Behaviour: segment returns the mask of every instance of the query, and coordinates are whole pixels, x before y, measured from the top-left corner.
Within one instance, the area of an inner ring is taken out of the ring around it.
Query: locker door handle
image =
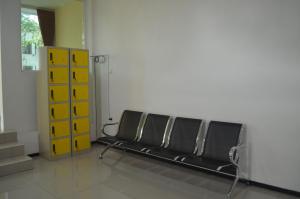
[[[73,71],[72,75],[74,80],[76,80],[76,73]]]
[[[76,106],[73,106],[73,112],[76,117],[77,114],[77,110]]]
[[[55,117],[55,115],[54,108],[51,108],[51,115],[54,119]]]
[[[75,54],[72,54],[72,59],[74,63],[76,63]]]
[[[52,64],[54,63],[53,58],[53,53],[51,51],[50,56],[50,60]]]
[[[74,123],[73,125],[74,131],[77,131],[77,123]]]
[[[78,142],[79,141],[75,140],[75,148],[78,148]]]
[[[51,99],[54,100],[54,93],[53,89],[51,89],[51,93],[50,96],[51,94]]]
[[[52,146],[53,153],[56,154],[56,148],[54,143]]]
[[[55,127],[53,126],[52,125],[51,130],[52,133],[55,137]]]
[[[50,79],[53,83],[54,78],[54,74],[52,70],[50,73]]]
[[[73,89],[73,97],[76,98],[76,89]]]

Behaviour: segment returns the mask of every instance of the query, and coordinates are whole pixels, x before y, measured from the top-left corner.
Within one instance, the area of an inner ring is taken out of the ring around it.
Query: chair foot
[[[231,199],[231,194],[228,193],[226,196],[226,199]]]
[[[103,159],[104,154],[112,147],[114,147],[117,143],[116,141],[116,143],[109,145],[107,145],[101,153],[100,152],[99,159]]]
[[[237,184],[239,180],[239,168],[237,168],[235,180],[234,181],[230,188],[230,189],[226,196],[227,199],[231,199],[231,198],[233,191]]]

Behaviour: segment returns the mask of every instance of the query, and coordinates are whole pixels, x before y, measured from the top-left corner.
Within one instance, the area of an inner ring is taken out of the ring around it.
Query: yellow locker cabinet
[[[57,120],[68,119],[69,117],[69,104],[67,103],[64,103],[60,104],[51,104],[50,107],[50,116],[51,120]]]
[[[52,159],[61,158],[90,148],[89,98],[89,54],[87,50],[74,49],[50,47],[42,47],[39,53],[39,68],[37,80],[37,106],[38,130],[40,134],[39,138],[40,142],[40,154],[47,158]]]
[[[89,114],[89,103],[87,102],[76,102],[72,104],[72,116],[75,117],[87,117]]]
[[[88,69],[89,68],[71,68],[71,72],[72,76],[71,75],[72,81],[72,83],[88,83],[89,76]]]
[[[72,85],[72,100],[88,100],[89,96],[89,92],[88,85]]]
[[[73,129],[72,129],[74,134],[80,134],[89,132],[90,128],[89,122],[89,118],[81,118],[79,119],[73,119],[72,123]]]
[[[68,66],[69,64],[69,50],[64,48],[48,48],[48,62],[49,66]]]
[[[53,140],[51,143],[51,152],[52,156],[59,156],[64,155],[68,153],[70,153],[70,139],[68,138],[63,139]]]
[[[87,67],[89,62],[89,55],[88,51],[84,50],[75,49],[71,49],[70,51],[70,55],[71,59],[70,60],[72,68],[74,65],[75,67],[78,66],[83,66]]]
[[[88,135],[83,135],[74,137],[73,140],[73,151],[76,152],[77,152],[89,149],[91,146],[90,140],[90,136],[87,134]]]
[[[56,138],[60,137],[69,136],[70,134],[70,129],[69,120],[64,120],[66,121],[61,121],[51,122],[50,125],[50,134],[52,138]]]
[[[69,101],[69,87],[66,85],[57,85],[53,86],[49,86],[49,92],[48,97],[49,95],[49,101],[54,103],[57,102],[62,102]]]
[[[48,69],[50,70],[49,71],[48,75],[49,83],[52,84],[67,84],[69,81],[69,69],[66,67],[52,67]]]

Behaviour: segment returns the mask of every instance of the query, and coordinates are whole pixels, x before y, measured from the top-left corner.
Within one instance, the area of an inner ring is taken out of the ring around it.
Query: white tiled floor
[[[106,199],[200,199],[223,199],[231,181],[226,179],[196,171],[129,153],[125,153],[117,150],[112,150],[108,152],[103,160],[97,160],[97,152],[103,148],[98,146],[89,153],[72,158],[55,161],[48,161],[40,157],[34,159],[34,170],[0,178],[0,199]],[[239,199],[295,199],[295,197],[251,186],[247,186],[240,183],[235,190],[234,198]]]

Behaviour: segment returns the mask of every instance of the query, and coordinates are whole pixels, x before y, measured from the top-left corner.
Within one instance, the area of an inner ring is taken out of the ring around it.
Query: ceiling
[[[81,0],[21,0],[22,5],[25,6],[39,8],[56,9],[54,8],[60,7],[66,4],[67,3],[74,1],[83,1]]]

